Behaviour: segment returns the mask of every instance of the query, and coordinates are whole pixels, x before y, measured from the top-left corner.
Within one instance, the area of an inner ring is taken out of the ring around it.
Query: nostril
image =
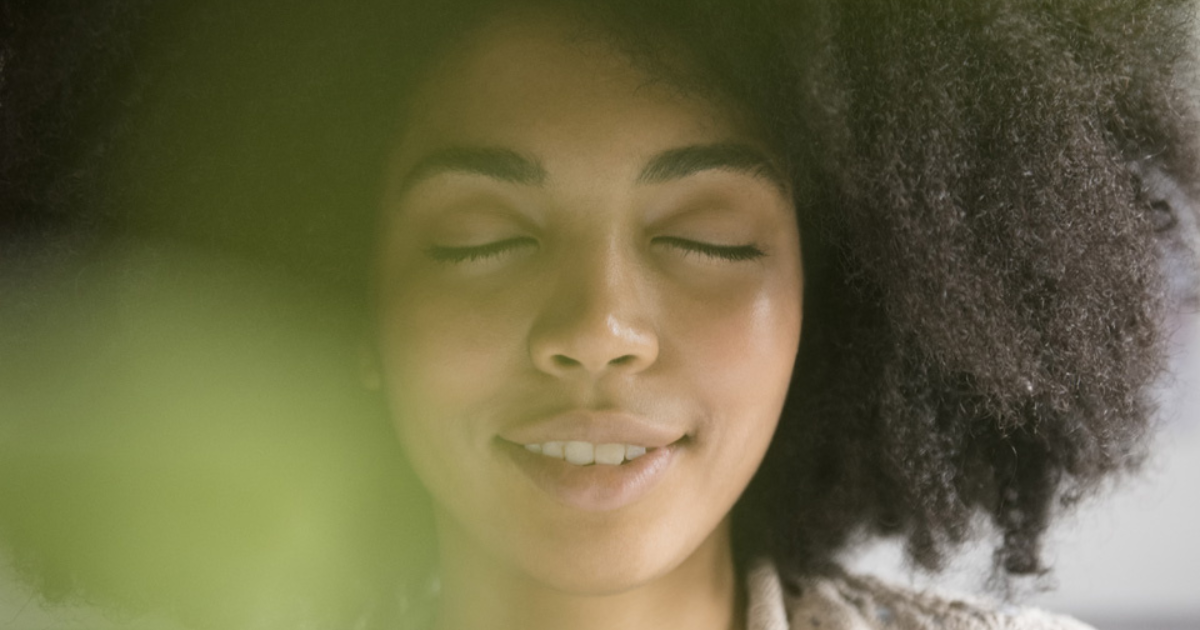
[[[574,368],[582,366],[582,362],[566,355],[560,354],[556,354],[551,357],[553,364],[559,368]],[[626,366],[636,361],[637,357],[631,354],[627,354],[610,360],[607,364],[615,367]]]
[[[580,362],[567,356],[561,354],[557,354],[552,357],[552,360],[557,367],[575,367],[580,365]]]

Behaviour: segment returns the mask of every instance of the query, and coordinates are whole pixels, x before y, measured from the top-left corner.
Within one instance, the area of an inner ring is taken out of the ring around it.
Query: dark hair
[[[974,517],[986,515],[996,542],[996,568],[1011,576],[1043,572],[1040,542],[1055,513],[1139,462],[1154,409],[1147,390],[1162,368],[1163,289],[1154,223],[1164,204],[1144,182],[1147,171],[1162,174],[1198,195],[1197,118],[1181,77],[1192,70],[1185,0],[938,1],[563,2],[553,4],[580,15],[582,25],[667,81],[737,105],[767,134],[794,180],[807,269],[803,339],[788,402],[765,462],[735,510],[735,542],[740,558],[766,553],[790,573],[820,571],[860,535],[901,535],[918,564],[935,569],[958,544],[982,534]],[[84,223],[92,230],[158,234],[285,265],[329,284],[355,287],[343,299],[363,300],[361,278],[383,159],[406,92],[429,64],[498,6],[482,1],[399,9],[380,3],[303,7],[213,1],[170,10],[145,3],[80,3],[89,20],[8,3],[4,14],[21,37],[5,38],[0,76],[4,121],[3,201],[20,212],[10,223],[26,235]],[[0,524],[34,576],[70,570],[70,560],[45,561],[27,532]],[[362,540],[365,548],[395,545],[381,537]],[[695,64],[674,64],[681,49]]]

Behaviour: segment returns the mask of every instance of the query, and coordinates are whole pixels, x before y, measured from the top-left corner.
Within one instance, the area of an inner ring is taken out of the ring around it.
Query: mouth
[[[650,449],[640,445],[616,443],[595,444],[591,442],[579,441],[551,441],[547,442],[527,444],[523,445],[526,450],[554,459],[561,459],[576,466],[599,465],[622,465],[647,454]]]
[[[534,486],[561,504],[584,511],[598,512],[618,509],[639,501],[665,478],[677,456],[690,442],[689,434],[682,427],[641,414],[632,414],[618,411],[574,410],[554,415],[537,418],[504,428],[495,438],[495,445]]]
[[[611,511],[636,503],[651,491],[666,475],[679,452],[687,446],[687,436],[665,445],[652,447],[614,442],[597,444],[583,441],[552,441],[524,444],[497,438],[496,445],[521,473],[539,489],[561,504],[584,511],[595,512]]]

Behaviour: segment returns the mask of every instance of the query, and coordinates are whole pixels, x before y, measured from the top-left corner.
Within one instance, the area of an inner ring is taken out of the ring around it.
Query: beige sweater
[[[971,598],[946,596],[907,590],[870,578],[840,574],[833,576],[788,579],[786,588],[773,563],[763,559],[747,574],[748,608],[747,630],[1095,630],[1069,617],[1055,615],[1035,609],[1006,607]],[[401,628],[431,628],[437,589],[435,578],[424,596],[404,607]]]
[[[905,590],[870,578],[845,575],[803,578],[791,581],[786,589],[774,567],[770,562],[761,562],[748,574],[749,608],[748,630],[1083,630],[1092,630],[1089,626],[1067,617],[1050,614],[1040,610],[997,606],[978,600]]]

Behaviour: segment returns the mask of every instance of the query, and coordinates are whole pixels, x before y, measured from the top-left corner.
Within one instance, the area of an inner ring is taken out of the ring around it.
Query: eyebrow
[[[401,182],[400,189],[402,195],[418,183],[443,173],[456,172],[480,175],[505,182],[529,185],[541,185],[547,177],[545,169],[535,160],[508,149],[480,147],[453,147],[434,152],[422,158],[410,169]]]
[[[705,145],[693,145],[668,150],[654,156],[644,167],[635,181],[639,184],[662,183],[683,178],[707,170],[723,170],[737,172],[766,180],[784,192],[788,190],[787,181],[765,153],[749,145],[733,143],[718,143]],[[510,149],[482,147],[453,147],[433,152],[419,160],[404,177],[400,185],[401,195],[420,182],[444,173],[456,172],[479,175],[505,182],[527,185],[542,185],[547,177],[547,172],[538,161]]]
[[[732,143],[687,146],[666,151],[652,158],[639,175],[637,182],[644,184],[665,182],[686,177],[705,170],[722,170],[738,172],[765,180],[786,192],[789,188],[786,180],[765,153],[749,145]]]

